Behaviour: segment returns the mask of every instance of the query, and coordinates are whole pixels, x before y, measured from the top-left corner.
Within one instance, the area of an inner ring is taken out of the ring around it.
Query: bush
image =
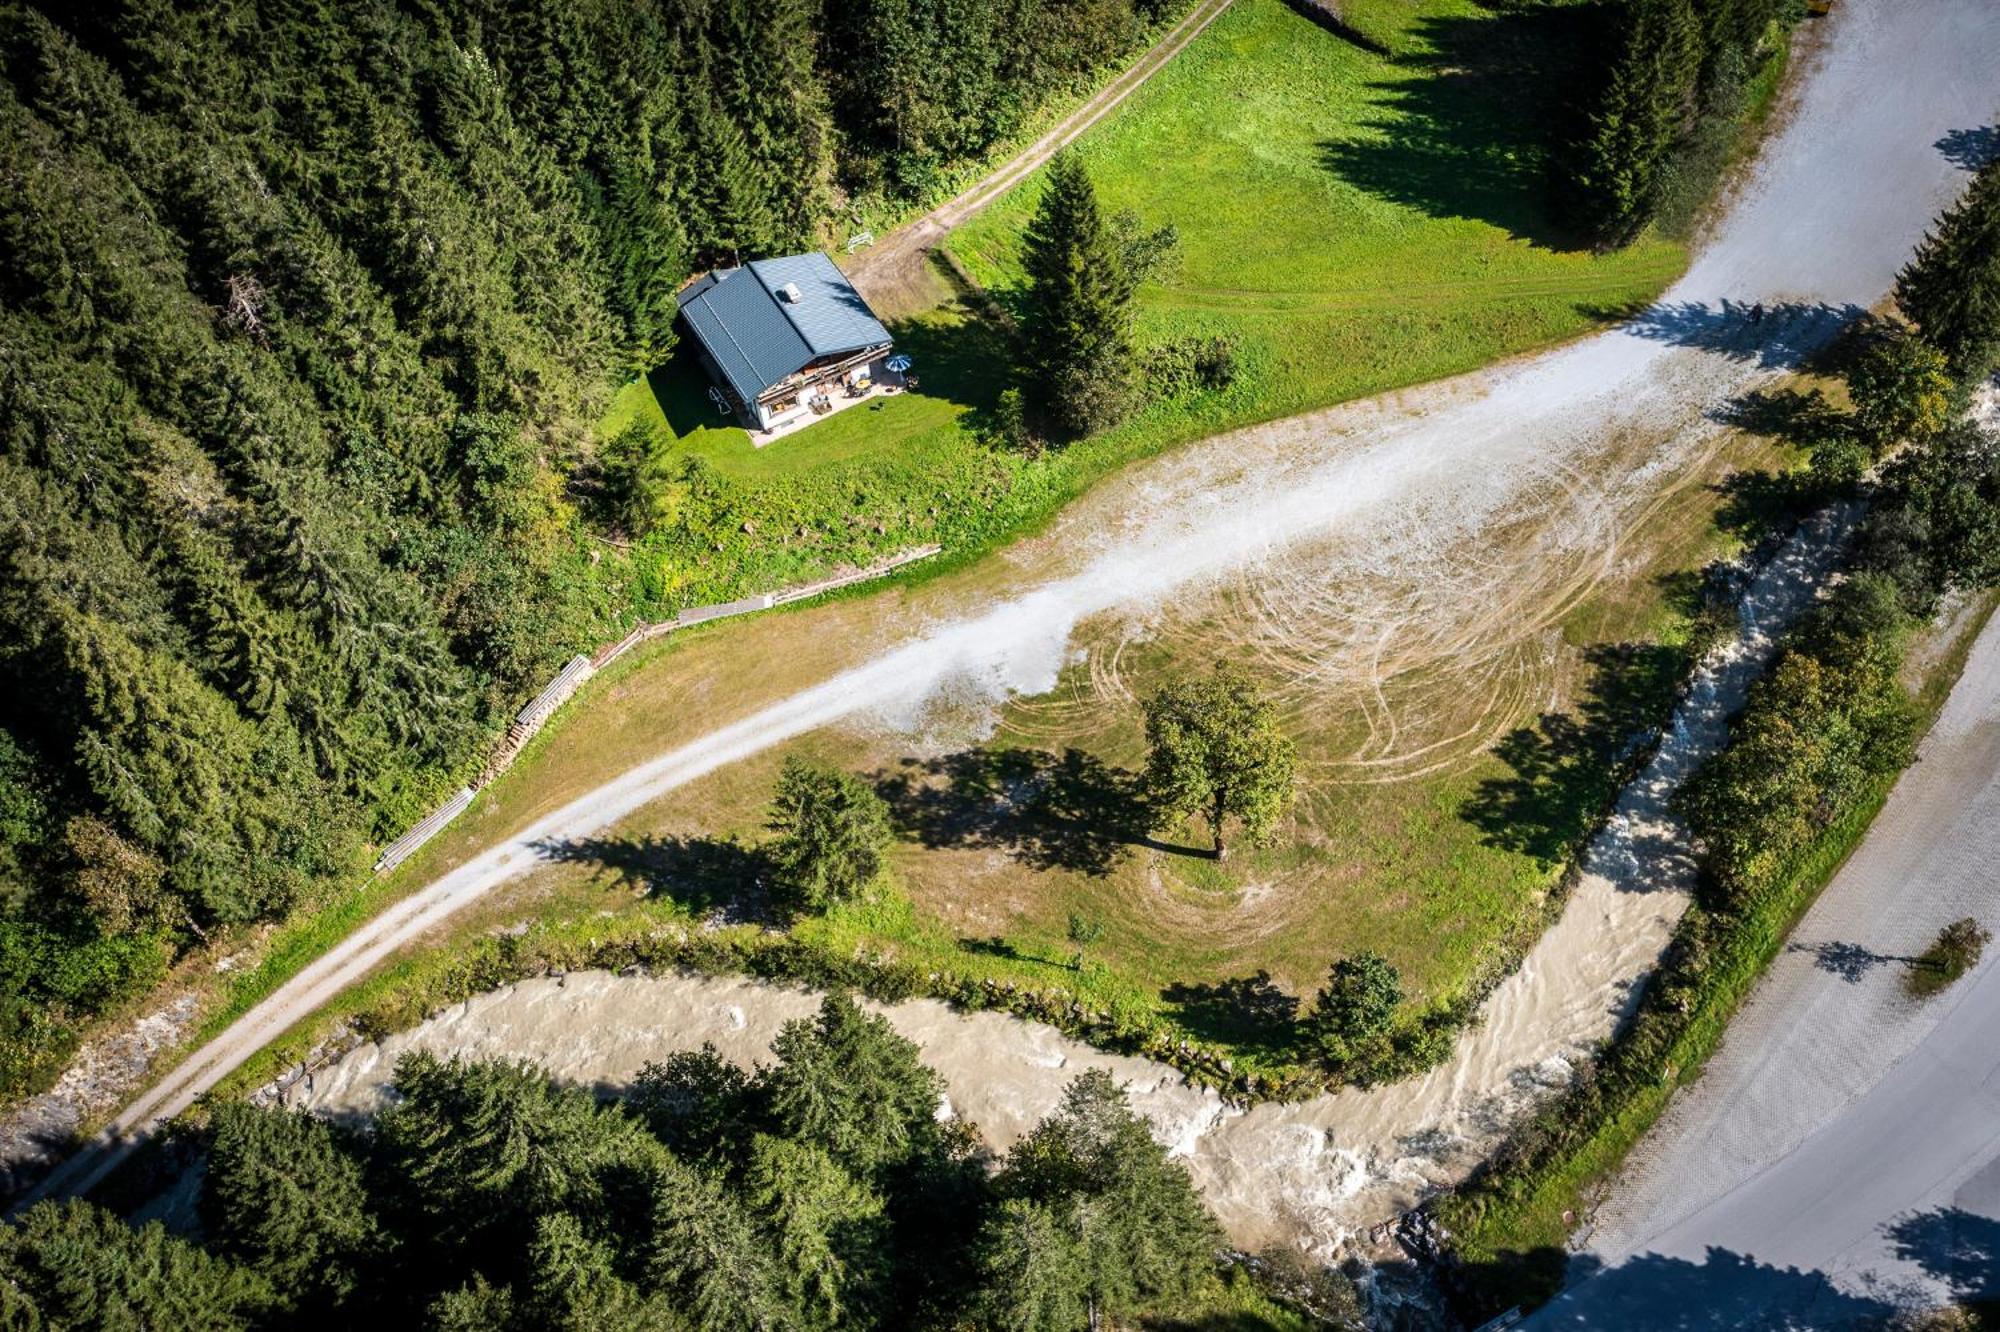
[[[1969,916],[1946,925],[1931,946],[1915,960],[1905,978],[1906,987],[1912,995],[1920,998],[1932,996],[1941,992],[1976,967],[1992,934]]]
[[[1847,382],[1856,407],[1855,420],[1865,445],[1876,458],[1903,439],[1926,439],[1945,427],[1953,413],[1954,387],[1946,357],[1919,337],[1899,333],[1873,339],[1848,371]]]
[[[1147,349],[1144,364],[1144,378],[1153,397],[1171,399],[1203,391],[1218,391],[1229,387],[1237,374],[1236,345],[1232,338],[1218,335],[1181,338]]]
[[[1319,1059],[1331,1071],[1356,1077],[1357,1081],[1371,1081],[1370,1072],[1387,1071],[1379,1067],[1394,1057],[1389,1031],[1403,996],[1398,971],[1379,954],[1364,952],[1354,957],[1341,959],[1331,966],[1327,982],[1303,1024],[1304,1034]]]

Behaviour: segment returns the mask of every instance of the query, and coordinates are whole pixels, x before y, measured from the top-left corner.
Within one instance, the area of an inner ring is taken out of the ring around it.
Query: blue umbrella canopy
[[[897,373],[907,372],[912,366],[912,359],[906,354],[897,354],[887,359],[884,364],[888,370]]]

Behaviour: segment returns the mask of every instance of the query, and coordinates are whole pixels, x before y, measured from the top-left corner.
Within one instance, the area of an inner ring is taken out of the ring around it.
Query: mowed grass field
[[[1171,223],[1181,238],[1176,263],[1140,297],[1140,341],[1213,333],[1238,339],[1246,372],[1241,383],[1212,401],[1157,407],[1136,429],[1169,430],[1175,414],[1205,414],[1217,423],[1264,418],[1460,371],[1588,329],[1603,312],[1656,294],[1685,261],[1681,247],[1652,236],[1611,256],[1576,249],[1546,215],[1543,159],[1565,95],[1576,10],[1558,6],[1498,15],[1463,0],[1406,0],[1393,6],[1400,57],[1387,60],[1326,34],[1277,0],[1240,0],[1200,40],[1134,96],[1126,110],[1077,145],[1108,211],[1131,210],[1147,228]],[[1005,302],[1021,298],[1020,240],[1041,188],[1038,175],[954,234],[947,242],[969,271]]]
[[[1277,0],[1242,0],[1079,144],[1109,210],[1132,209],[1147,227],[1173,223],[1182,238],[1176,259],[1139,297],[1140,343],[1219,333],[1236,341],[1240,374],[1228,390],[1147,403],[1117,430],[1030,458],[992,437],[992,408],[1008,381],[1008,336],[939,283],[940,307],[891,326],[900,349],[915,357],[921,390],[838,416],[759,450],[704,399],[704,381],[687,353],[621,392],[604,424],[610,431],[637,417],[663,423],[714,478],[713,493],[675,529],[642,542],[633,559],[658,562],[662,602],[685,604],[767,589],[909,546],[937,541],[959,562],[1035,529],[1113,468],[1189,440],[1477,367],[1590,330],[1609,313],[1658,294],[1685,263],[1682,247],[1652,236],[1613,256],[1577,249],[1546,217],[1542,164],[1575,72],[1575,9],[1558,3],[1495,14],[1468,0],[1379,0],[1399,54],[1386,59],[1324,31]],[[1020,300],[1019,243],[1042,183],[1038,173],[948,240],[951,250],[1003,305]]]

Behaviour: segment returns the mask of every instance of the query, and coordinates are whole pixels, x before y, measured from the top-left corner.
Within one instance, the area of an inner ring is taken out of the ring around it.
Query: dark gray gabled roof
[[[892,341],[889,334],[845,277],[824,253],[812,253],[753,262],[745,268],[718,270],[695,282],[681,294],[682,310],[688,326],[741,399],[747,402],[819,357],[852,353]],[[796,303],[779,295],[788,284],[799,289]]]

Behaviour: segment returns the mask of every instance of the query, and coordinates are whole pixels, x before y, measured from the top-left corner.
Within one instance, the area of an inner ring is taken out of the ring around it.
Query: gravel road
[[[1676,1099],[1603,1205],[1572,1273],[1590,1276],[1539,1315],[1537,1326],[1647,1328],[1746,1326],[1831,1328],[1875,1324],[1901,1308],[2000,1296],[2000,969],[1991,953],[1979,970],[1942,996],[1920,1003],[1904,994],[1905,960],[1922,951],[1946,922],[1968,916],[2000,923],[2000,621],[1985,629],[1944,712],[1858,850],[1806,916],[1697,1083]]]
[[[1728,399],[1788,369],[1855,311],[1878,302],[1930,218],[1963,184],[1961,168],[1938,146],[1990,124],[2000,93],[2000,9],[1990,0],[1851,1],[1827,21],[1774,137],[1690,272],[1660,303],[1619,327],[1556,351],[1427,388],[1223,436],[1131,470],[1105,490],[1146,503],[1071,540],[1036,543],[1050,561],[1015,594],[966,611],[962,618],[918,628],[905,644],[647,763],[543,818],[371,920],[180,1066],[120,1115],[105,1138],[50,1177],[48,1192],[75,1192],[103,1174],[132,1136],[177,1113],[256,1050],[456,910],[537,863],[548,843],[597,833],[693,779],[800,734],[866,712],[892,717],[941,689],[1038,692],[1052,684],[1076,625],[1090,615],[1157,605],[1203,579],[1240,575],[1278,551],[1340,533],[1368,533],[1376,559],[1408,559],[1419,573],[1448,562],[1455,543],[1489,524],[1521,521],[1526,490],[1588,469],[1614,437],[1659,440],[1653,460],[1617,484],[1642,494],[1707,434]],[[1677,910],[1667,893],[1633,894],[1590,926],[1564,927],[1592,900],[1581,893],[1553,935],[1577,946],[1508,982],[1527,1002],[1510,1044],[1481,1065],[1517,1092],[1610,1027]],[[1485,1090],[1469,1083],[1451,1089],[1462,1107],[1480,1102]],[[1742,311],[1760,301],[1771,316],[1752,327]],[[1554,1008],[1534,1003],[1552,992],[1564,997]]]

